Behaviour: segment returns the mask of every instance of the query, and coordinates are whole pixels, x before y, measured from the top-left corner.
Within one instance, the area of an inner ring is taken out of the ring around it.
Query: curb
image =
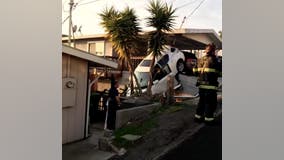
[[[184,136],[184,137],[179,139],[176,141],[175,141],[168,146],[170,147],[165,148],[163,152],[160,153],[153,158],[151,159],[154,160],[160,160],[166,155],[173,150],[179,146],[185,141],[189,139],[195,134],[202,128],[206,125],[203,123],[201,124],[196,127],[195,128],[186,130],[183,134],[188,136]],[[221,110],[219,110],[216,115],[217,116],[219,116],[221,114]]]

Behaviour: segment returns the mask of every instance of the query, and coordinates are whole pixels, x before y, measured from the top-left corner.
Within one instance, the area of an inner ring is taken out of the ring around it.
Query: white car
[[[167,88],[167,79],[170,75],[175,76],[179,73],[183,71],[185,67],[185,58],[184,53],[183,53],[179,50],[176,48],[168,46],[166,46],[164,50],[160,56],[156,58],[152,75],[153,79],[153,84],[151,89],[153,95],[166,92]],[[142,92],[146,92],[148,84],[149,78],[150,65],[152,60],[152,55],[150,54],[144,58],[136,68],[134,72],[142,89]],[[175,89],[181,86],[177,79],[175,77],[174,87]]]

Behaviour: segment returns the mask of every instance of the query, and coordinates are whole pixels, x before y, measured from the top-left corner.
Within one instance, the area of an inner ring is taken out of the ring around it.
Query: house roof
[[[119,65],[115,62],[107,59],[103,57],[97,56],[81,50],[65,45],[62,44],[62,53],[63,53],[77,57],[91,62],[91,63],[98,64],[102,66],[105,66],[113,68],[117,68],[118,66]]]
[[[88,35],[78,36],[75,38],[76,40],[91,39],[103,38],[107,38],[107,35],[105,34],[96,34],[92,35]],[[68,35],[67,37],[63,37],[62,40],[63,41],[68,41]]]
[[[200,50],[205,48],[206,44],[210,43],[214,43],[215,44],[217,49],[222,49],[222,41],[216,32],[212,29],[200,29],[188,28],[184,28],[182,29],[176,29],[171,32],[168,32],[167,41],[168,39],[168,45],[171,45],[178,48],[182,50],[191,50],[200,49]],[[97,39],[106,39],[108,38],[106,34],[98,34],[96,35],[90,35],[80,36],[76,37],[76,40]],[[61,39],[64,42],[68,40],[68,36]],[[147,32],[143,32],[142,35],[146,35],[149,31]],[[142,42],[145,43],[147,46],[147,42]],[[145,46],[144,44],[141,46]]]

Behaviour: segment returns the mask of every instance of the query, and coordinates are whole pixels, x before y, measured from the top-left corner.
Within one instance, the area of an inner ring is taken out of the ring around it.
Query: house
[[[89,35],[79,36],[75,38],[75,40],[72,39],[72,43],[75,44],[75,47],[82,50],[98,56],[101,56],[114,61],[118,61],[118,55],[114,48],[112,43],[106,34],[98,34],[94,35]],[[134,57],[130,57],[135,65],[138,65],[142,59],[143,59],[146,54],[147,48],[145,47],[147,43],[143,44],[144,45],[140,45],[139,51]],[[116,70],[111,70],[111,72],[115,74],[122,73],[123,70],[127,70],[127,65],[122,66],[120,64]],[[64,44],[68,44],[68,37],[62,37],[62,43]],[[144,42],[140,42],[143,43],[144,43]]]
[[[91,85],[90,78],[90,70],[95,67],[100,67],[115,68],[119,67],[117,63],[99,56],[94,55],[87,52],[64,45],[62,45],[62,142],[63,144],[72,142],[86,138],[88,134],[89,118],[89,101]]]
[[[171,32],[167,33],[167,37],[166,37],[168,44],[181,50],[188,50],[192,52],[196,51],[195,53],[199,54],[202,52],[198,50],[203,50],[208,43],[215,43],[217,50],[222,49],[222,41],[216,32],[212,29],[199,29],[185,28],[183,29],[176,29]],[[117,60],[117,54],[113,47],[112,43],[106,34],[99,34],[95,35],[91,35],[79,36],[72,40],[75,44],[76,48],[80,49],[87,52],[113,60]],[[134,69],[140,63],[147,53],[147,31],[141,34],[142,39],[141,39],[138,51],[134,57],[131,57],[132,63],[134,65]],[[122,72],[123,70],[127,70],[126,66],[119,65],[117,70]],[[68,44],[68,37],[62,37],[62,44]]]
[[[178,48],[181,50],[199,50],[203,49],[209,43],[214,43],[218,49],[222,49],[222,41],[216,32],[212,29],[200,29],[186,28],[181,29],[176,29],[171,32],[167,32],[167,38],[168,44]],[[113,57],[117,57],[117,54],[113,48],[112,43],[106,34],[98,34],[96,35],[89,35],[76,37],[74,41],[71,41],[76,43],[76,48],[95,54],[99,56]],[[146,39],[147,31],[141,34],[142,38],[140,47],[137,55],[142,56],[146,56],[147,44]],[[68,37],[62,37],[62,43],[68,43]]]

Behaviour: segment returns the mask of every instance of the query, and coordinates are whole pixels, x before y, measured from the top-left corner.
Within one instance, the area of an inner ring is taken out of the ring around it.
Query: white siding
[[[62,144],[75,141],[84,138],[85,120],[86,109],[87,79],[88,70],[87,67],[87,61],[71,56],[70,61],[70,77],[75,78],[77,82],[76,91],[76,100],[75,106],[71,107],[63,108],[62,111]],[[66,78],[67,76],[68,56],[64,54],[63,53],[62,60],[62,78]]]

